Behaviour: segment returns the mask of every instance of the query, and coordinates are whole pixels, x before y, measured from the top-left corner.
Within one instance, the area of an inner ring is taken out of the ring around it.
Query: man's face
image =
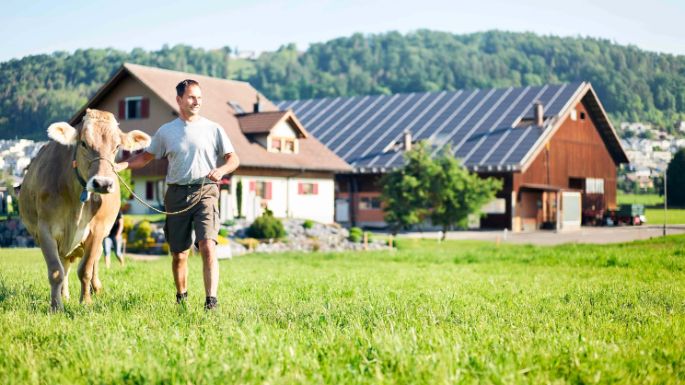
[[[184,95],[176,98],[180,109],[181,113],[187,117],[192,117],[198,115],[199,113],[202,102],[202,93],[200,87],[196,85],[191,85],[186,88]]]

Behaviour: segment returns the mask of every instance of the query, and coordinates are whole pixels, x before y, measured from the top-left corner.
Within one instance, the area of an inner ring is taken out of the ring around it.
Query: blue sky
[[[136,46],[153,51],[165,45],[185,44],[210,49],[224,46],[255,51],[273,50],[291,41],[304,50],[311,42],[320,42],[354,33],[407,32],[423,28],[459,33],[467,33],[495,29],[511,31],[530,31],[545,35],[602,37],[623,44],[632,44],[646,50],[685,55],[685,0],[575,0],[571,1],[541,0],[411,0],[347,0],[232,1],[200,0],[181,2],[171,0],[133,1],[129,0],[107,1],[3,0],[0,32],[4,38],[0,48],[0,62],[27,55],[90,48],[111,47],[128,51]]]

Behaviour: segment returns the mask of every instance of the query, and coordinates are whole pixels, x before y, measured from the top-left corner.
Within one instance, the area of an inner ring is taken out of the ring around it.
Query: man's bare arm
[[[156,157],[152,154],[144,151],[141,153],[133,156],[127,160],[128,168],[133,169],[138,169],[143,167]]]
[[[239,159],[236,153],[229,153],[224,155],[225,164],[210,171],[210,172],[207,176],[211,181],[218,182],[225,175],[231,173],[237,169],[239,165]]]

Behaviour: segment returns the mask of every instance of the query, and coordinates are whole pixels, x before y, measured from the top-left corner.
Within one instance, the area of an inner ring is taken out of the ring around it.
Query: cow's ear
[[[121,133],[121,141],[123,149],[130,151],[134,151],[148,147],[150,145],[151,139],[149,135],[141,131],[138,130],[134,130],[127,133]]]
[[[58,122],[50,125],[47,130],[48,137],[56,141],[61,144],[66,145],[72,145],[77,142],[78,134],[77,130],[69,124],[65,122]]]

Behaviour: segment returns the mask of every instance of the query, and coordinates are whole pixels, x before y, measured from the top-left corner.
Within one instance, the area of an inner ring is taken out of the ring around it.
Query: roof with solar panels
[[[354,167],[355,172],[368,173],[384,172],[402,166],[405,141],[427,141],[434,155],[447,148],[471,171],[492,172],[514,172],[524,169],[538,149],[548,140],[577,103],[582,101],[586,107],[616,163],[627,163],[627,158],[606,113],[590,83],[577,82],[554,85],[413,93],[385,95],[341,97],[275,102],[280,110],[293,110],[304,127],[321,142]],[[540,104],[536,118],[536,104]]]

